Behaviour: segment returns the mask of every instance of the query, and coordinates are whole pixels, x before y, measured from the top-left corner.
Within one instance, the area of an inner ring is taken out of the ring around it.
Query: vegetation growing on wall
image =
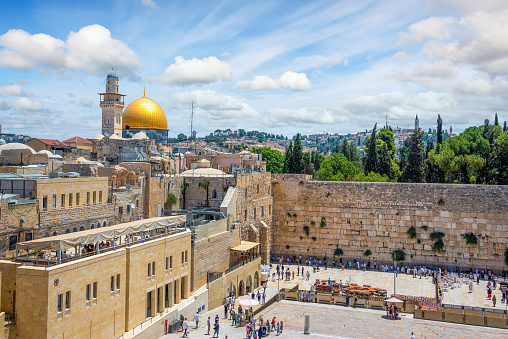
[[[312,220],[310,224],[312,225],[310,226],[315,226],[315,222],[313,221]]]
[[[445,234],[442,232],[437,231],[435,232],[434,232],[430,234],[430,238],[432,241],[436,241],[441,240],[444,238]]]
[[[166,202],[167,205],[172,206],[177,205],[178,203],[178,199],[175,194],[174,194],[170,192],[167,197]]]
[[[326,227],[326,218],[324,217],[321,218],[320,227],[322,228]]]
[[[392,253],[392,258],[397,261],[399,262],[403,262],[405,259],[405,253],[401,250],[394,250]]]
[[[315,241],[318,239],[314,236],[313,238],[312,236],[312,240]]]
[[[364,253],[363,255],[369,257],[371,254],[372,256],[372,254],[371,250],[367,249]]]
[[[505,251],[505,265],[507,265],[508,267],[508,247]]]
[[[309,236],[309,230],[310,232],[309,226],[303,226],[303,230],[306,236]]]
[[[416,238],[416,228],[413,226],[412,226],[408,229],[407,234],[410,239],[412,239]]]
[[[336,248],[334,252],[335,257],[336,256],[340,256],[339,257],[343,255],[344,254],[342,249],[340,248]]]
[[[442,240],[440,239],[438,240],[434,243],[434,244],[432,248],[435,251],[440,252],[444,250],[444,244]]]
[[[467,246],[468,245],[477,245],[477,238],[475,234],[471,233],[467,233],[463,235],[465,236],[464,237],[466,241]]]
[[[424,225],[420,227],[425,231],[429,230],[428,229],[428,226],[427,225]]]

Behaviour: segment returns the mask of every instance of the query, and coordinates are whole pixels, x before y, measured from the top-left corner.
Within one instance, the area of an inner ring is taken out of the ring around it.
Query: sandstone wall
[[[344,258],[355,258],[362,261],[375,260],[379,263],[394,263],[390,256],[394,250],[403,250],[406,255],[405,263],[445,267],[474,267],[501,270],[506,269],[504,262],[504,252],[508,244],[508,186],[387,183],[336,182],[306,181],[304,176],[274,175],[273,186],[274,205],[273,226],[273,255],[317,256],[332,258],[336,247],[343,249]],[[434,232],[444,232],[444,251],[438,252],[432,249],[434,242],[429,236]],[[478,245],[467,245],[463,235],[470,232],[477,236]],[[417,237],[411,240],[406,231],[414,225]],[[368,258],[362,254],[369,249],[373,254]],[[308,227],[309,235],[305,234],[304,227]]]

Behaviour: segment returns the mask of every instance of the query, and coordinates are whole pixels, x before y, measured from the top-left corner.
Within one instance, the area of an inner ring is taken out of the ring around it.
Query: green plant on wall
[[[303,236],[300,236],[300,240],[304,239],[303,238]]]
[[[303,230],[306,236],[309,236],[309,230],[310,232],[309,226],[303,226]]]
[[[424,225],[420,227],[425,231],[429,230],[428,229],[428,226],[427,225]]]
[[[475,234],[471,233],[467,233],[463,235],[465,236],[464,237],[466,241],[467,246],[468,245],[477,245],[477,238]]]
[[[421,239],[418,239],[417,242],[419,244],[421,244]]]
[[[342,249],[340,248],[336,248],[334,252],[335,257],[336,256],[340,256],[339,257],[343,255],[344,254]]]
[[[441,206],[445,205],[445,203],[443,199],[441,197],[438,201],[438,205]]]
[[[288,217],[292,217],[291,213],[287,212],[289,213],[287,213]]]
[[[433,250],[437,252],[440,252],[444,250],[444,244],[442,240],[440,239],[436,241],[432,247]]]
[[[315,226],[315,222],[313,221],[312,220],[310,224],[312,225],[310,226]]]
[[[403,262],[405,259],[405,253],[401,250],[394,250],[392,253],[392,259],[393,259],[399,262]]]
[[[416,238],[416,228],[413,226],[412,226],[408,229],[407,234],[410,239],[412,239]]]
[[[167,205],[172,206],[177,205],[178,203],[178,199],[175,194],[174,194],[170,192],[167,197],[166,202]]]
[[[372,256],[372,254],[371,250],[367,249],[364,253],[363,255],[369,257],[371,254]]]
[[[322,228],[326,227],[326,218],[324,217],[321,218],[320,227]]]
[[[286,249],[290,249],[290,245],[288,243],[286,246]]]
[[[430,239],[433,241],[442,240],[445,236],[445,234],[443,232],[437,231],[430,234]]]
[[[293,214],[293,217],[297,217],[297,214]]]
[[[311,238],[313,239],[311,240],[316,241],[317,238],[315,236]]]

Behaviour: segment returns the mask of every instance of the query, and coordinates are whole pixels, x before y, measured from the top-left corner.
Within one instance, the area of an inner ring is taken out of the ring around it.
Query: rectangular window
[[[261,209],[261,217],[265,216],[264,215],[264,206],[262,206]]]
[[[52,207],[55,208],[56,208],[56,202],[57,198],[56,195],[53,195],[52,199],[53,199],[52,203]]]
[[[65,194],[61,194],[61,207],[65,207]]]
[[[93,298],[96,299],[97,299],[97,282],[94,282],[93,285]]]
[[[76,193],[76,205],[77,207],[80,203],[80,193]]]
[[[183,265],[184,261],[184,252],[181,252],[181,262]]]
[[[244,219],[247,220],[247,208],[245,211],[245,215]]]
[[[119,209],[119,214],[122,214],[123,212],[123,206],[120,206]]]
[[[120,274],[117,274],[116,277],[116,289],[119,290],[120,288]]]
[[[43,196],[43,202],[42,204],[43,210],[47,210],[48,202],[48,198],[47,196]]]
[[[254,208],[254,221],[256,218],[256,208]]]
[[[96,204],[96,191],[93,191],[93,204]]]
[[[14,250],[16,249],[17,239],[17,235],[13,235],[9,237],[9,250]]]
[[[169,257],[166,257],[165,260],[165,266],[166,272],[169,268]]]
[[[147,275],[150,279],[151,275],[151,263],[148,263],[148,270]]]
[[[68,199],[69,203],[69,207],[71,207],[73,203],[73,194],[71,193],[69,193]]]
[[[126,205],[126,210],[128,214],[130,211],[130,205]]]
[[[99,191],[99,203],[102,202],[102,191]]]
[[[115,287],[114,280],[114,276],[111,276],[110,286],[110,290],[113,291],[114,291],[114,285]]]
[[[155,262],[152,262],[152,276],[155,276]]]
[[[91,284],[87,284],[86,286],[86,290],[85,295],[86,301],[90,301],[91,288]]]
[[[170,258],[169,267],[171,270],[172,266],[172,256],[168,257]]]
[[[86,204],[89,205],[90,203],[90,192],[87,192],[86,200]]]
[[[63,294],[58,294],[57,299],[57,312],[62,312],[62,304]]]
[[[187,258],[188,260],[188,251],[185,251],[185,263],[189,262],[188,261]]]
[[[29,233],[25,233],[25,241],[31,241],[33,238],[33,233],[31,232],[27,232]]]
[[[71,292],[69,291],[66,292],[65,303],[65,307],[66,309],[70,309],[71,305]]]

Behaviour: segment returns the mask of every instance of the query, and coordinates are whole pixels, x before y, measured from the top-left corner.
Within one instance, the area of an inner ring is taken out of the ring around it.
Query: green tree
[[[442,125],[442,120],[440,116],[441,115],[438,115],[437,124],[437,144],[441,144],[443,140]]]
[[[262,159],[267,162],[267,171],[273,173],[283,173],[284,167],[284,155],[280,151],[272,149],[268,147],[261,147],[263,148],[253,149],[253,152],[262,155]]]
[[[498,115],[499,114],[495,113],[495,121],[494,125],[497,126],[499,126],[499,122]]]
[[[504,121],[503,130],[501,131],[506,132],[508,131],[507,121]]]
[[[371,172],[368,174],[360,173],[356,175],[353,177],[353,181],[364,182],[389,182],[390,178],[386,175],[382,175],[378,173]]]
[[[365,173],[376,172],[377,174],[378,170],[378,154],[376,146],[377,142],[376,135],[377,122],[372,131],[372,133],[367,146],[368,147],[366,160],[364,170]]]
[[[285,156],[284,161],[283,173],[293,173],[291,172],[292,168],[292,163],[291,165],[293,149],[292,141],[291,140],[289,144],[286,148]]]
[[[384,128],[379,131],[378,138],[379,139],[386,143],[388,150],[389,151],[390,159],[395,155],[396,151],[396,147],[393,138],[394,133],[388,128]]]
[[[290,162],[290,173],[299,174],[303,173],[304,167],[303,154],[303,150],[301,142],[301,137],[300,133],[297,133],[294,143],[292,153],[292,158]]]
[[[385,176],[391,177],[392,173],[392,163],[389,151],[386,143],[383,143],[381,147],[381,151],[379,153],[379,160],[378,173],[382,175],[387,175]]]
[[[407,165],[404,169],[401,177],[401,181],[405,182],[409,182],[416,183],[425,182],[425,148],[423,142],[424,132],[419,128],[415,129],[411,136],[408,138],[409,142],[409,147],[407,155]]]
[[[323,160],[320,166],[320,170],[316,172],[316,179],[323,181],[339,181],[352,180],[360,171],[353,163],[348,161],[346,157],[341,153],[334,153]]]
[[[178,134],[177,138],[179,143],[180,142],[187,140],[187,136],[185,134],[181,133],[179,134]]]

